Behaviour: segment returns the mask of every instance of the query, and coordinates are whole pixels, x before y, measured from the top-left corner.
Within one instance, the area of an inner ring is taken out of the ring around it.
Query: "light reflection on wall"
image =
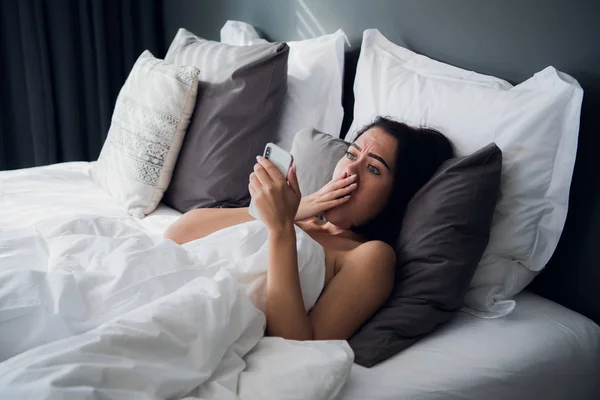
[[[306,0],[297,0],[296,15],[298,19],[297,30],[298,35],[303,39],[306,39],[314,37],[323,35],[328,33],[306,3]]]
[[[302,41],[303,40],[335,32],[340,27],[335,27],[329,31],[326,30],[315,14],[314,9],[314,5],[312,11],[307,2],[311,3],[311,0],[296,0],[297,5],[295,14],[297,18],[296,32]],[[345,36],[345,41],[349,47],[351,46],[348,38]],[[322,2],[322,0],[317,0],[317,2]]]

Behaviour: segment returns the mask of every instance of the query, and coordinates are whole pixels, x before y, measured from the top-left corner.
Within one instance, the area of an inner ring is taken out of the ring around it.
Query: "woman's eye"
[[[376,175],[380,175],[380,170],[376,167],[372,165],[368,165],[370,166],[368,167],[370,172]]]
[[[351,160],[355,160],[356,159],[355,155],[348,151],[346,153],[346,157]]]

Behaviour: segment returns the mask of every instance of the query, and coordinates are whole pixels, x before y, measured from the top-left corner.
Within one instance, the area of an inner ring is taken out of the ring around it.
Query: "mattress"
[[[579,314],[532,293],[524,292],[517,297],[517,307],[513,313],[501,319],[485,320],[461,312],[454,320],[401,353],[370,369],[355,364],[339,398],[343,400],[438,399],[600,399],[600,329],[596,324]],[[95,215],[114,218],[142,228],[150,234],[159,235],[182,214],[161,204],[156,211],[142,220],[137,220],[129,216],[116,200],[95,184],[90,174],[92,163],[76,162],[12,171],[0,172],[0,233],[79,215],[84,216]]]

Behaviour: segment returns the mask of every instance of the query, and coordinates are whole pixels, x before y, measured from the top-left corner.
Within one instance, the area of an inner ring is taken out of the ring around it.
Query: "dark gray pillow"
[[[248,178],[257,155],[261,155],[267,142],[275,140],[287,85],[287,63],[289,48],[285,43],[271,43],[248,46],[232,46],[202,39],[184,29],[180,29],[168,50],[165,60],[176,65],[190,65],[199,69],[198,95],[193,115],[169,186],[162,201],[183,213],[201,207],[240,207],[249,205]]]
[[[332,179],[333,172],[337,163],[344,155],[348,148],[348,143],[341,139],[332,137],[332,136],[314,129],[306,129],[296,133],[292,146],[291,153],[294,157],[300,189],[303,196],[316,192]]]
[[[469,156],[451,159],[444,163],[430,180],[413,198],[407,207],[400,234],[395,246],[398,261],[394,291],[384,306],[351,337],[349,342],[355,353],[355,362],[366,367],[371,367],[387,359],[414,343],[441,324],[451,319],[461,307],[466,290],[488,242],[492,218],[499,192],[502,161],[502,151],[493,143]]]

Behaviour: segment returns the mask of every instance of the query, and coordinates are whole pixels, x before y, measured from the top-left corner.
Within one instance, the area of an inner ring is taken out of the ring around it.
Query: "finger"
[[[352,177],[348,177],[346,171],[338,177],[334,177],[322,187],[318,190],[321,195],[326,194],[333,190],[339,189],[346,186],[350,183],[355,180],[356,174],[352,175]]]
[[[355,182],[356,180],[356,174],[355,174],[348,176],[345,178],[337,180],[333,180],[329,182],[326,186],[327,187],[327,191],[330,191],[340,189],[345,187]]]
[[[273,182],[273,181],[270,176],[262,165],[258,163],[254,165],[254,174],[255,176],[259,181],[262,185],[267,185]]]
[[[251,176],[250,181],[248,185],[248,188],[252,198],[256,198],[259,195],[262,188],[262,185],[259,180],[254,173]]]
[[[335,190],[331,192],[327,195],[328,199],[337,199],[341,197],[352,193],[357,187],[357,183],[353,183],[349,185],[340,189]]]
[[[264,169],[270,177],[272,181],[277,182],[281,182],[285,181],[285,178],[274,165],[271,161],[266,158],[261,156],[257,156],[257,161]]]
[[[326,211],[330,209],[338,206],[345,203],[351,199],[351,195],[347,195],[337,199],[331,200],[323,204],[324,208],[323,211]]]
[[[296,173],[296,166],[297,165],[293,164],[288,173],[288,182],[290,186],[298,196],[301,196],[301,193]]]
[[[252,173],[250,178],[249,187],[250,193],[253,198],[255,198],[260,192],[263,186],[259,180],[255,173]]]

